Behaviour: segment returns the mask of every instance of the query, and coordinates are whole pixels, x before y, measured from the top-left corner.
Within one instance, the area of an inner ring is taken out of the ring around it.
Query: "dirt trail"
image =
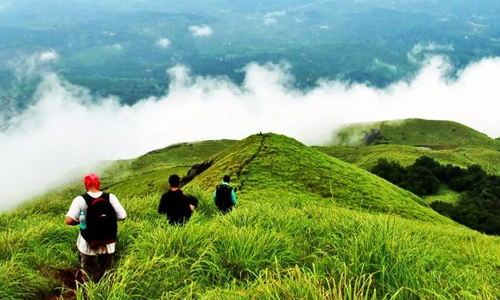
[[[75,268],[68,268],[64,269],[58,269],[51,272],[50,276],[56,278],[60,283],[60,287],[53,290],[50,294],[42,293],[41,292],[40,299],[49,300],[76,300],[76,295],[77,283],[83,283],[83,279],[82,274],[79,269]]]
[[[249,166],[259,155],[263,149],[266,138],[266,136],[267,135],[263,134],[260,136],[262,137],[260,145],[256,152],[248,159],[243,162],[239,168],[237,172],[237,177],[240,184],[239,191],[243,190],[244,186],[244,181],[241,180],[241,174],[245,167]]]

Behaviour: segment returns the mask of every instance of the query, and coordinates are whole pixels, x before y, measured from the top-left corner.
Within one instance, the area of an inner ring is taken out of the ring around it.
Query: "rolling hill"
[[[370,171],[380,158],[396,161],[405,166],[411,165],[416,159],[422,156],[428,156],[433,158],[442,164],[450,164],[465,168],[471,165],[477,164],[483,167],[484,170],[491,174],[500,175],[500,151],[492,148],[472,147],[461,147],[450,150],[434,150],[405,145],[378,145],[366,147],[336,146],[323,146],[313,147],[332,156]]]
[[[212,141],[176,145],[152,152],[134,160],[117,162],[103,174],[103,183],[108,191],[116,194],[128,212],[128,219],[120,225],[114,273],[98,284],[74,285],[74,274],[79,264],[75,245],[78,229],[64,225],[63,218],[74,196],[84,192],[79,183],[43,195],[8,213],[0,214],[0,299],[9,299],[216,299],[495,299],[500,297],[500,246],[498,238],[485,236],[457,224],[435,213],[419,198],[361,169],[281,135],[265,134],[251,136],[241,141]],[[169,226],[156,211],[161,192],[165,190],[168,176],[174,173],[186,176],[184,190],[200,198],[200,205],[191,221],[184,227]],[[231,174],[238,189],[238,208],[229,215],[219,216],[212,202],[211,193],[226,172]],[[76,289],[76,295],[69,289]]]
[[[334,157],[367,170],[371,170],[377,163],[379,159],[384,158],[390,161],[395,161],[404,166],[410,165],[418,158],[422,156],[430,156],[443,165],[449,164],[463,168],[473,165],[480,165],[488,174],[500,175],[500,144],[497,139],[492,139],[486,135],[459,123],[447,121],[414,119],[408,119],[399,121],[388,121],[366,124],[354,124],[341,129],[335,136],[333,145],[327,146],[315,146],[314,148]],[[446,188],[441,188],[438,195],[423,197],[428,204],[438,200],[452,203],[458,199],[459,194]]]
[[[265,134],[250,137],[225,150],[225,154],[209,160],[211,166],[192,181],[190,185],[196,186],[207,192],[211,191],[220,181],[223,175],[227,173],[233,177],[242,199],[250,201],[269,201],[269,198],[298,195],[312,199],[322,205],[329,202],[344,205],[351,208],[368,210],[372,212],[393,213],[404,217],[442,222],[446,220],[431,211],[421,199],[392,185],[372,174],[310,148],[295,140],[284,136],[272,134]]]
[[[500,149],[500,143],[484,134],[473,129],[458,123],[450,121],[415,119],[408,119],[396,121],[386,121],[374,123],[353,124],[345,127],[338,131],[334,137],[332,144],[346,146],[365,146],[383,144],[407,145],[425,147],[433,149],[453,149],[460,146],[465,146],[470,147],[477,146]]]

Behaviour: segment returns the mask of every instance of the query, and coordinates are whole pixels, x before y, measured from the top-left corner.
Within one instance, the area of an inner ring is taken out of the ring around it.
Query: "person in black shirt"
[[[170,187],[169,191],[163,194],[160,200],[158,211],[161,214],[165,214],[167,217],[171,225],[182,225],[188,221],[192,215],[197,205],[197,201],[194,197],[190,197],[186,196],[180,188],[180,177],[176,174],[170,176],[169,181]]]

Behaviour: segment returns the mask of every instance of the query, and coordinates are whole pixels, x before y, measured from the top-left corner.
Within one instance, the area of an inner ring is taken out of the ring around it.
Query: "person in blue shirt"
[[[235,189],[229,185],[230,179],[230,175],[225,175],[223,178],[223,183],[217,186],[215,191],[213,195],[213,199],[215,204],[220,212],[224,214],[230,212],[237,203],[235,192]]]

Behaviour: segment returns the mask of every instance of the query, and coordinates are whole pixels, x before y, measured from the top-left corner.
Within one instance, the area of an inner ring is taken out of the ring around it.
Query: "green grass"
[[[435,195],[431,195],[423,197],[426,202],[430,204],[430,203],[438,201],[451,203],[455,203],[459,200],[459,196],[460,194],[450,189],[447,185],[444,184],[439,187],[439,192]]]
[[[481,235],[472,231],[451,225],[436,226],[427,222],[407,220],[394,216],[368,214],[331,206],[318,206],[313,202],[306,201],[299,205],[294,197],[275,199],[280,201],[248,202],[226,217],[216,215],[208,197],[201,198],[203,204],[186,228],[167,226],[163,218],[154,213],[159,194],[139,198],[121,199],[131,218],[120,225],[118,257],[114,276],[96,285],[81,286],[78,292],[79,300],[87,293],[89,299],[327,299],[393,299],[494,299],[500,296],[498,268],[500,264],[498,239]],[[0,279],[0,298],[5,299],[35,299],[58,288],[59,283],[49,275],[61,268],[78,268],[74,246],[77,230],[63,225],[61,216],[66,210],[62,207],[56,214],[8,214],[2,216],[2,220],[9,220],[9,230],[3,229],[0,233]]]
[[[115,162],[112,166],[105,171],[103,175],[103,190],[108,190],[118,191],[122,196],[137,195],[141,195],[165,190],[168,186],[168,175],[175,173],[181,175],[186,173],[193,164],[202,161],[234,144],[237,141],[225,140],[219,140],[215,141],[208,141],[188,143],[175,144],[162,149],[152,151],[135,159]]]
[[[252,136],[240,142],[206,142],[214,149],[198,151],[200,160],[214,160],[213,166],[193,180],[185,189],[200,199],[200,205],[191,221],[184,227],[169,226],[156,212],[160,195],[170,174],[189,170],[183,163],[190,163],[194,152],[186,145],[151,153],[136,160],[118,162],[107,171],[104,180],[108,190],[118,196],[130,217],[120,224],[115,273],[98,284],[78,286],[77,299],[496,299],[500,297],[500,239],[477,233],[436,214],[420,199],[362,170],[284,136],[268,134]],[[64,218],[73,197],[84,192],[79,183],[60,190],[47,193],[11,212],[0,214],[0,299],[42,299],[62,287],[62,279],[58,277],[58,270],[78,267],[75,242],[79,229],[64,225]],[[224,173],[231,173],[238,188],[239,207],[229,215],[222,216],[217,213],[211,199],[213,189]]]
[[[500,175],[500,152],[496,149],[477,147],[461,147],[450,150],[427,150],[417,147],[405,145],[378,145],[366,147],[334,146],[313,147],[334,157],[368,170],[375,166],[380,158],[385,158],[389,160],[396,161],[405,166],[411,165],[418,158],[422,156],[428,156],[433,158],[442,164],[451,164],[465,168],[471,165],[478,164],[486,171],[491,174]]]
[[[411,218],[441,222],[448,221],[428,208],[421,199],[406,191],[397,187],[370,173],[322,153],[285,136],[268,134],[262,136],[254,135],[232,146],[216,159],[213,166],[194,180],[191,184],[201,188],[207,192],[211,191],[220,181],[224,174],[230,174],[239,190],[239,194],[243,200],[259,201],[263,194],[279,197],[283,195],[300,195],[322,204],[326,203],[346,206],[351,208],[368,210],[374,212],[392,213]]]
[[[458,123],[450,121],[415,119],[407,119],[398,121],[388,121],[373,123],[354,124],[345,127],[336,133],[333,139],[332,143],[336,145],[359,146],[363,145],[363,131],[369,131],[372,129],[379,129],[382,136],[388,140],[380,140],[381,143],[404,145],[417,145],[433,147],[437,147],[452,148],[460,146],[477,146],[500,149],[500,143],[484,134],[473,129]]]

